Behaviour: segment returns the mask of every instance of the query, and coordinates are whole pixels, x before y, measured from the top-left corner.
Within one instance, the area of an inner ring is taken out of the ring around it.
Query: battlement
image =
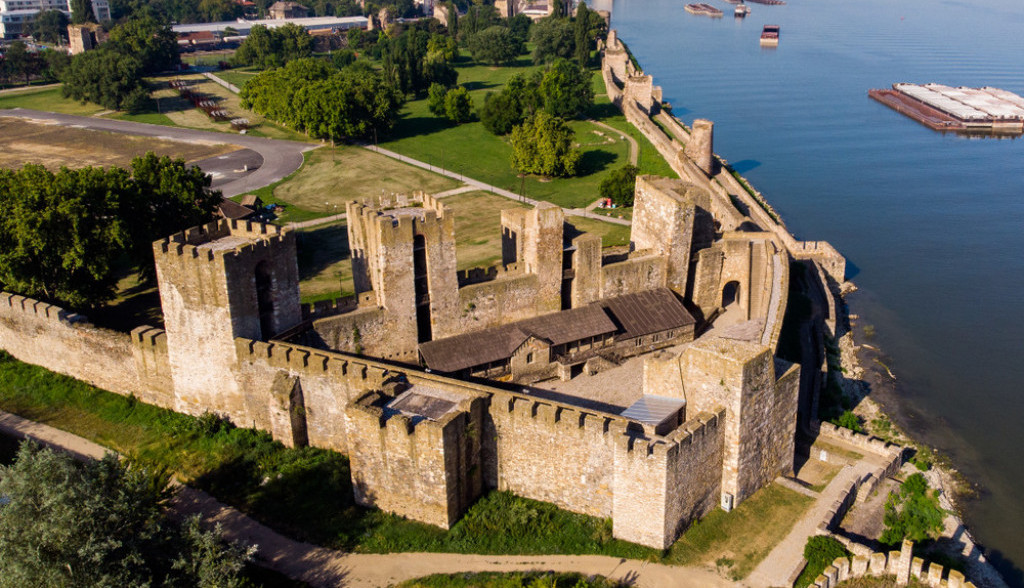
[[[220,219],[220,220],[187,229],[158,241],[154,242],[154,250],[157,255],[174,255],[185,258],[204,259],[211,261],[229,255],[242,256],[265,250],[294,237],[290,229],[264,223],[248,221]]]
[[[69,313],[61,307],[19,295],[6,292],[0,292],[0,310],[17,312],[34,315],[38,318],[49,321],[70,324],[87,321],[86,317],[73,313]]]
[[[895,576],[897,586],[906,586],[912,578],[925,585],[936,588],[944,587],[953,588],[974,588],[975,584],[967,580],[963,573],[943,566],[912,555],[913,541],[904,541],[900,551],[876,552],[860,555],[856,555],[851,558],[839,557],[819,575],[811,586],[815,588],[831,588],[850,579],[867,576]]]
[[[132,342],[141,349],[151,348],[159,352],[167,353],[167,345],[166,332],[162,329],[147,325],[143,325],[131,330],[131,336]]]
[[[378,304],[373,290],[355,295],[345,296],[329,300],[324,300],[301,305],[302,320],[317,319],[347,313],[362,307],[374,307]]]
[[[478,267],[461,270],[456,271],[457,282],[460,288],[466,286],[492,281],[503,278],[519,277],[522,273],[520,267],[516,262],[512,264],[491,266],[489,267]]]
[[[904,447],[900,445],[887,442],[877,437],[863,433],[859,433],[849,429],[837,426],[829,422],[822,422],[820,425],[820,434],[830,437],[836,438],[876,454],[891,456],[895,456],[904,452]]]

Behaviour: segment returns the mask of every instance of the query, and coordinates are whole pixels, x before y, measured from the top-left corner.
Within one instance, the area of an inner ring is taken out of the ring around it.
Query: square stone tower
[[[231,414],[247,414],[243,394],[230,374],[236,373],[235,338],[265,340],[299,323],[301,318],[294,233],[275,226],[251,222],[222,220],[185,231],[154,243],[157,276],[166,331],[169,361],[174,382],[177,410],[191,414],[200,414],[214,406],[225,407]]]

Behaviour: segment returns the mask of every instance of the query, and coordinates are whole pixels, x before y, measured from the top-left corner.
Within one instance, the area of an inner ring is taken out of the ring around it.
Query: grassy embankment
[[[573,573],[520,572],[502,573],[489,573],[438,574],[403,582],[396,588],[617,588],[627,586],[627,584],[615,582],[603,577],[588,577]]]
[[[462,519],[448,531],[354,505],[347,457],[330,451],[310,448],[287,449],[262,432],[231,427],[212,417],[195,418],[154,407],[18,361],[0,351],[0,408],[84,437],[146,462],[166,466],[181,478],[289,536],[322,545],[365,552],[426,551],[467,553],[572,554],[600,554],[689,565],[712,563],[726,557],[736,562],[732,574],[747,573],[808,506],[810,499],[775,485],[761,491],[730,513],[716,511],[695,525],[667,553],[612,539],[611,521],[570,513],[546,503],[524,499],[505,492],[492,491],[475,504]]]

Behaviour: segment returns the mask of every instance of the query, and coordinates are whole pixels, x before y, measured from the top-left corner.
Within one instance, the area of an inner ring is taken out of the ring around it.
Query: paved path
[[[0,90],[0,95],[14,94],[49,89],[61,86],[60,82],[48,84],[40,85],[24,86]]]
[[[221,524],[226,538],[257,545],[259,563],[286,575],[318,587],[382,587],[406,580],[437,573],[546,570],[606,576],[642,588],[677,587],[681,588],[722,587],[733,585],[709,569],[676,567],[605,556],[503,556],[430,553],[351,554],[299,542],[284,537],[233,508],[220,503],[203,491],[181,485],[172,505],[179,517],[198,513],[206,525]],[[15,437],[29,437],[51,447],[65,450],[81,458],[100,458],[109,450],[87,439],[0,410],[0,430]]]
[[[231,134],[110,119],[102,119],[69,115],[18,108],[0,110],[0,116],[9,116],[95,130],[153,137],[183,142],[200,143],[231,144],[256,152],[260,158],[259,166],[218,187],[225,197],[235,196],[276,182],[297,170],[303,163],[303,152],[317,148],[316,144],[260,138],[237,134]]]
[[[287,223],[287,226],[294,229],[300,229],[313,227],[337,221],[346,219],[348,213],[339,213],[330,216],[298,222],[293,222]]]

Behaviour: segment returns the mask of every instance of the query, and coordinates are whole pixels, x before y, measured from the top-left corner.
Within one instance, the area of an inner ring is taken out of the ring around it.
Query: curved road
[[[218,158],[205,159],[203,169],[212,173],[215,179],[215,186],[227,198],[277,182],[298,169],[303,164],[303,152],[317,148],[317,144],[252,137],[244,135],[223,133],[102,118],[75,116],[20,108],[0,110],[0,117],[14,117],[94,130],[129,134],[192,143],[211,143],[235,145],[250,152],[221,158],[221,168],[217,169]],[[248,171],[241,171],[245,165],[249,166]]]

